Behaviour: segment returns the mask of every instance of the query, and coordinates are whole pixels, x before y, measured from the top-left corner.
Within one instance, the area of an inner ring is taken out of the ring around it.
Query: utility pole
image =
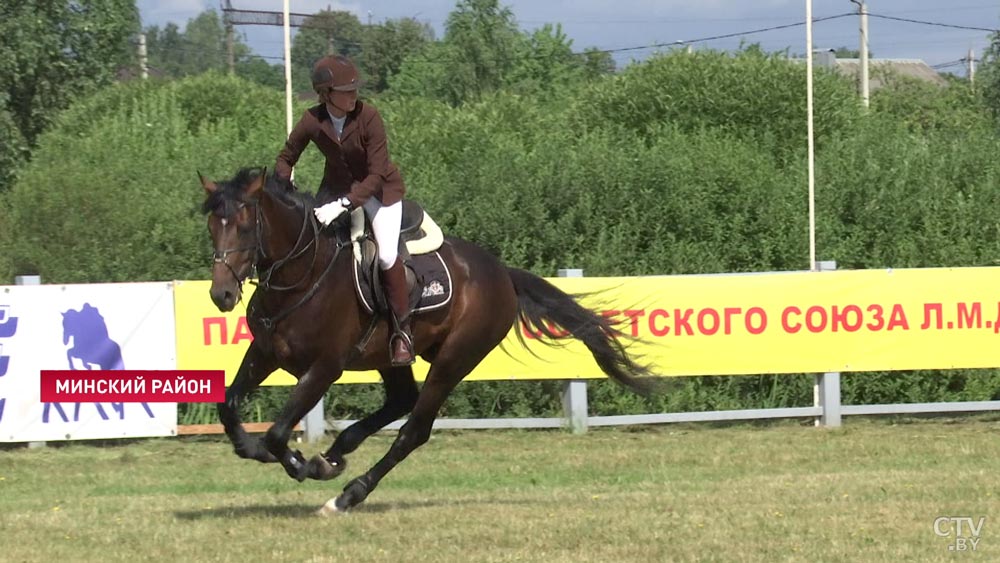
[[[234,36],[234,30],[232,24],[227,21],[225,25],[226,37],[227,61],[228,71],[230,75],[235,74]]]
[[[968,75],[971,86],[974,86],[975,68],[975,57],[974,52],[972,48],[970,48],[967,55]]]
[[[816,259],[815,212],[815,157],[814,124],[813,68],[813,21],[812,0],[806,0],[806,71],[807,86],[806,90],[807,130],[807,168],[809,223],[809,257],[810,271],[818,271],[818,263]]]
[[[282,22],[284,43],[284,60],[285,82],[286,114],[286,135],[290,135],[292,128],[292,78],[291,55],[289,0],[283,0]]]
[[[863,106],[868,109],[870,100],[869,89],[869,66],[868,43],[868,15],[867,6],[864,0],[850,0],[859,6],[860,24],[859,68],[859,90]]]
[[[326,31],[327,33],[327,55],[335,55],[334,46],[334,31],[331,27],[327,27]],[[332,6],[328,4],[327,12],[332,14]],[[332,16],[331,21],[332,23]]]
[[[140,76],[142,80],[148,79],[147,53],[146,42],[146,37],[144,33],[139,33],[138,38],[138,53]]]
[[[230,75],[235,75],[234,37],[234,28],[228,12],[231,8],[231,4],[229,0],[225,0],[221,5],[225,30],[225,38],[226,46],[228,71]]]

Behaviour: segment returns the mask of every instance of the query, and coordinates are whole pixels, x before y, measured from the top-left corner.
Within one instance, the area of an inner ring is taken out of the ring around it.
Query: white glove
[[[318,221],[325,226],[328,225],[344,213],[348,211],[348,207],[343,203],[346,198],[341,198],[341,199],[324,205],[314,209],[314,213]]]

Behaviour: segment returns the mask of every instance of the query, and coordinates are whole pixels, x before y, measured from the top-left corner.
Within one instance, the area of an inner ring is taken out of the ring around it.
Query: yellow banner
[[[548,278],[566,292],[593,294],[580,302],[620,322],[620,329],[629,344],[629,351],[660,375],[716,375],[1000,367],[1000,268],[955,268],[613,278]],[[224,369],[231,380],[251,339],[241,307],[230,314],[220,314],[208,298],[209,281],[176,282],[175,294],[178,359],[179,369]],[[595,378],[604,376],[585,347],[575,340],[560,340],[558,348],[544,346],[527,333],[530,351],[521,346],[512,330],[500,348],[493,351],[467,379],[474,380]],[[379,382],[376,372],[346,372],[341,383]],[[294,384],[292,376],[279,371],[264,383],[271,385]],[[413,368],[419,379],[425,377],[428,365],[420,360]]]

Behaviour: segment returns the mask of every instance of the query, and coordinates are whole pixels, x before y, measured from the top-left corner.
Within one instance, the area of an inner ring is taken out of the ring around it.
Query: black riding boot
[[[414,361],[414,355],[412,339],[410,330],[409,297],[404,266],[401,260],[397,258],[396,262],[387,270],[382,270],[386,297],[391,307],[394,333],[389,340],[391,361],[393,366],[404,366],[411,365]]]

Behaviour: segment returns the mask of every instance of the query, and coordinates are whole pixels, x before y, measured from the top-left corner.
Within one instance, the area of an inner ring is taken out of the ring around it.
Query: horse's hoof
[[[335,497],[326,502],[320,509],[316,511],[316,515],[322,517],[329,517],[337,515],[347,515],[348,513],[346,509],[337,508],[337,497]]]
[[[304,457],[299,450],[295,450],[287,453],[281,463],[289,476],[300,482],[304,481],[307,477],[308,468]]]
[[[339,510],[345,511],[356,506],[364,501],[374,487],[370,486],[368,480],[363,476],[352,480],[345,486],[341,495],[336,500],[336,505]]]
[[[346,460],[339,463],[331,462],[320,454],[316,454],[311,458],[307,464],[307,474],[309,478],[324,481],[333,479],[339,476],[344,470],[346,466]]]

